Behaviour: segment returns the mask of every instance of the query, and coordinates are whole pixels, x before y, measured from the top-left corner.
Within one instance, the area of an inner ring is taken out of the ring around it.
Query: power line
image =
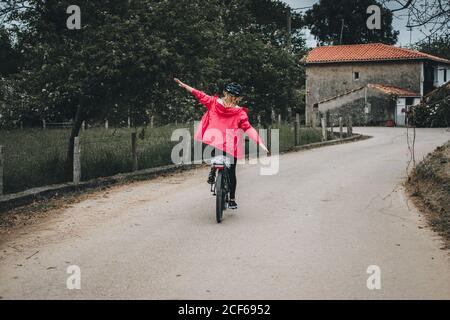
[[[292,8],[291,9],[292,11],[299,10],[303,10],[312,8],[314,6],[305,6],[307,7]]]

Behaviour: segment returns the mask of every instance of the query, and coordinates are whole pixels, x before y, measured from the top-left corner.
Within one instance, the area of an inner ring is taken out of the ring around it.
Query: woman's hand
[[[177,78],[174,78],[174,80],[179,86],[184,88],[185,86],[185,85],[182,81]]]
[[[182,81],[177,78],[174,78],[174,81],[181,87],[185,89],[190,92],[192,92],[194,89],[186,84],[182,82]]]
[[[264,144],[262,144],[260,145],[263,150],[268,154],[266,155],[270,155],[270,152]]]

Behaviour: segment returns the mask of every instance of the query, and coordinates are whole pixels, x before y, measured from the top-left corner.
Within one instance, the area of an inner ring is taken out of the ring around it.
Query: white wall
[[[404,98],[397,98],[397,102],[395,116],[395,122],[397,126],[404,126],[406,117],[405,118],[405,113],[402,112],[402,109],[406,108],[406,99]]]
[[[450,66],[440,65],[434,69],[434,86],[438,87],[442,85],[446,82],[450,81]],[[446,76],[446,81],[444,81],[444,75],[446,69],[447,78]]]
[[[397,102],[395,116],[395,122],[397,126],[404,126],[405,124],[406,118],[406,114],[401,110],[406,108],[406,98],[404,97],[399,97],[398,99],[397,97]],[[413,104],[411,105],[418,105],[420,102],[420,98],[414,98]]]

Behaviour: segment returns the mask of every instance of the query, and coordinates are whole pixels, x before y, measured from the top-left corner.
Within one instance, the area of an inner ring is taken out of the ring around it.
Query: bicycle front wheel
[[[223,213],[225,205],[225,198],[224,181],[223,172],[219,170],[217,175],[216,182],[216,217],[217,223],[221,223],[223,215]]]

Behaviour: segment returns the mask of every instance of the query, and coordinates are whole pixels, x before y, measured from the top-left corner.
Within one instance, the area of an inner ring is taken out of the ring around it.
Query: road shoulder
[[[407,194],[420,211],[424,214],[430,227],[441,236],[443,237],[446,249],[450,249],[450,141],[442,146],[438,147],[424,158],[410,174],[405,184]]]

